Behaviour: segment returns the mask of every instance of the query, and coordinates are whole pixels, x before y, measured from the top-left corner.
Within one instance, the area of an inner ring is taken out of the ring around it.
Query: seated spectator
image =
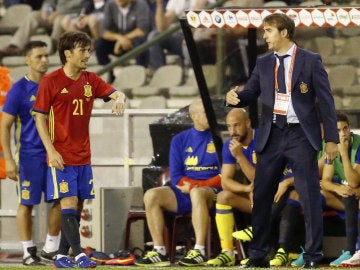
[[[185,257],[179,260],[179,265],[192,266],[202,265],[206,263],[205,250],[205,242],[208,223],[209,225],[209,211],[213,208],[216,196],[221,189],[221,185],[220,166],[204,108],[201,100],[195,100],[190,104],[189,111],[190,116],[193,122],[193,127],[174,136],[171,142],[170,149],[170,172],[171,182],[170,186],[165,186],[149,189],[144,196],[144,201],[146,212],[147,223],[154,243],[154,250],[150,251],[142,258],[137,260],[135,264],[139,266],[170,266],[170,261],[165,247],[163,234],[165,213],[171,215],[185,214],[192,213],[192,222],[195,234],[195,244],[194,249],[189,250]]]
[[[337,115],[337,126],[339,134],[339,155],[332,164],[329,164],[325,158],[321,185],[323,190],[334,194],[343,201],[345,208],[346,236],[347,244],[346,250],[335,260],[330,262],[330,266],[340,266],[344,264],[346,266],[352,266],[349,260],[355,254],[357,238],[359,234],[358,228],[359,226],[358,214],[359,206],[359,197],[357,197],[357,190],[360,185],[360,153],[359,149],[360,145],[360,136],[351,132],[349,121],[346,114],[338,112]]]
[[[142,0],[114,0],[106,3],[104,10],[104,20],[101,29],[100,38],[95,43],[95,49],[98,62],[101,65],[105,65],[111,62],[109,55],[112,54],[116,56],[119,56],[127,52],[146,41],[147,36],[152,26],[152,18],[150,9],[147,3]],[[147,67],[148,61],[148,52],[141,53],[136,59],[137,64]],[[115,79],[113,74],[111,71],[109,79],[110,84]]]
[[[184,16],[184,11],[190,9],[199,9],[204,8],[208,1],[206,0],[194,0],[190,1],[182,0],[169,0],[164,8],[164,0],[156,0],[155,19],[155,29],[149,35],[148,40],[152,39],[160,33],[166,31],[173,23],[177,22],[178,18]],[[167,50],[168,53],[177,55],[184,59],[184,56],[188,53],[184,41],[184,37],[181,31],[179,31],[174,33],[167,38],[160,41],[149,48],[150,58],[150,64],[153,70],[155,70],[162,66],[166,64],[164,50]]]
[[[232,209],[235,208],[245,213],[251,213],[252,207],[252,191],[253,187],[252,183],[254,179],[256,159],[255,146],[256,131],[251,128],[251,122],[248,114],[243,108],[234,108],[227,114],[226,123],[231,138],[223,145],[222,155],[223,161],[221,172],[222,174],[222,184],[223,190],[217,195],[216,212],[216,220],[222,251],[217,257],[207,262],[208,265],[215,266],[231,266],[235,264],[235,259],[232,234],[235,223]],[[286,170],[284,176],[279,184],[278,192],[276,194],[274,200],[273,214],[274,218],[279,215],[280,210],[283,208],[284,202],[287,197],[289,191],[293,185],[294,180],[290,170]],[[236,165],[239,164],[241,170],[245,176],[250,182],[250,184],[244,184],[235,179]],[[248,228],[249,233],[251,234],[251,228]]]
[[[66,31],[83,31],[90,35],[91,38],[95,39],[99,38],[100,25],[104,17],[104,13],[103,13],[105,2],[108,0],[82,0],[82,7],[81,12],[78,16],[65,15],[62,20],[61,23],[62,28]]]
[[[81,0],[45,0],[40,11],[32,11],[24,20],[15,33],[9,45],[4,48],[0,51],[0,57],[7,56],[13,56],[21,54],[25,46],[29,41],[31,36],[34,35],[39,28],[45,28],[51,32],[51,37],[54,45],[56,44],[59,38],[63,31],[60,23],[62,18],[67,14],[79,14],[81,10]]]

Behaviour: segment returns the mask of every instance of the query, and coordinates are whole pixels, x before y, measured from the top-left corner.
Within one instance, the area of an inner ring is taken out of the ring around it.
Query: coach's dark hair
[[[44,42],[39,40],[34,40],[29,42],[28,42],[24,48],[24,55],[26,56],[32,49],[40,47],[47,47],[47,43]]]
[[[350,125],[349,120],[347,114],[341,111],[338,111],[336,112],[337,122],[345,122],[349,125]]]
[[[81,32],[71,31],[65,33],[60,37],[59,42],[58,48],[60,59],[63,65],[65,65],[66,61],[65,50],[69,50],[72,51],[78,45],[82,47],[90,46],[91,44],[91,40],[89,36],[85,33]]]
[[[295,24],[293,19],[282,13],[274,13],[265,17],[263,21],[263,24],[268,24],[275,27],[280,31],[284,30],[285,28],[287,31],[289,40],[293,41],[294,40],[295,28]]]

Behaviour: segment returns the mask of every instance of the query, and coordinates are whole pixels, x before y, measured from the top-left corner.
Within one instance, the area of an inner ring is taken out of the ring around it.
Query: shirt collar
[[[288,56],[289,54],[291,58],[292,57],[295,49],[296,45],[294,42],[293,44],[290,48],[286,53]],[[275,51],[274,54],[274,56],[279,55],[278,52]]]

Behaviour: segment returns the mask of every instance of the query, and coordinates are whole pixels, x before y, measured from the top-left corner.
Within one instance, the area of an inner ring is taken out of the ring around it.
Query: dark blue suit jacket
[[[338,143],[339,139],[337,128],[337,120],[334,105],[334,100],[332,95],[327,73],[324,68],[320,55],[300,48],[298,48],[295,60],[292,78],[292,89],[291,96],[294,109],[303,130],[314,149],[318,151],[322,148],[322,141],[320,123],[319,117],[315,105],[317,101],[321,114],[324,130],[324,138],[326,142],[333,142]],[[260,96],[262,108],[256,147],[259,153],[263,150],[267,142],[273,121],[273,110],[275,97],[274,84],[274,77],[275,57],[273,52],[262,57],[259,57],[250,78],[242,91],[237,94],[241,102],[235,107],[242,107],[247,106],[253,101]]]

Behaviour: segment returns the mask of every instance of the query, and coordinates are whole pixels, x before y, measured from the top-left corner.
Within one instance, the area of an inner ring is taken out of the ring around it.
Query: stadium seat
[[[183,78],[183,72],[182,68],[178,65],[165,65],[156,70],[150,80],[149,84],[142,86],[132,88],[132,95],[135,97],[141,97],[158,95],[162,95],[166,96],[169,88],[176,86],[181,85]]]

